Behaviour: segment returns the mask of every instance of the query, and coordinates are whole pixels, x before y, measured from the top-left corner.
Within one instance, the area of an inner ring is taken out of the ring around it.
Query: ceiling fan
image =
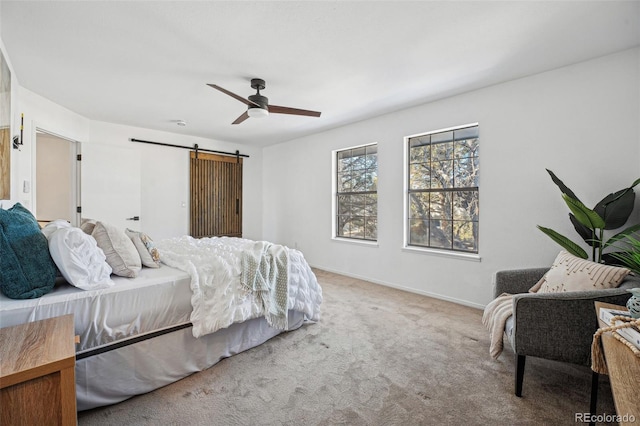
[[[251,80],[251,87],[258,92],[250,96],[246,99],[221,87],[214,84],[207,84],[207,85],[228,95],[246,104],[249,108],[244,113],[235,120],[232,124],[239,124],[251,117],[258,118],[265,117],[273,113],[319,117],[322,112],[287,107],[268,104],[268,98],[260,94],[260,90],[265,89],[266,85],[264,80],[255,78]]]

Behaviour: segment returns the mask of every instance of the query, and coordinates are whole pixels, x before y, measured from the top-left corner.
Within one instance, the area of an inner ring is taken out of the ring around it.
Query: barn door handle
[[[138,216],[133,216],[135,217],[127,218],[126,219],[126,220],[139,221],[140,219],[140,217]]]

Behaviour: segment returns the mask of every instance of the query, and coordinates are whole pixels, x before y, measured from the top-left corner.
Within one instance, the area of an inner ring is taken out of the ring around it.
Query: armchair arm
[[[531,268],[527,269],[522,269],[498,271],[495,276],[494,298],[503,293],[515,294],[526,293],[532,286],[536,284],[549,269],[550,268]]]
[[[625,304],[630,295],[626,290],[628,283],[624,281],[623,286],[613,289],[559,293],[529,293],[515,295],[513,299],[514,321],[513,344],[514,350],[517,354],[544,358],[585,365],[589,365],[591,356],[590,351],[593,335],[598,327],[594,304],[595,300],[619,305]]]

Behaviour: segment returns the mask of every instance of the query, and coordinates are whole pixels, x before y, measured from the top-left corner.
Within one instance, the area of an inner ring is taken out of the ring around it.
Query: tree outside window
[[[408,245],[474,253],[478,253],[479,201],[479,148],[478,125],[473,125],[456,129],[408,137]]]
[[[377,169],[378,160],[377,151],[377,144],[373,144],[339,151],[336,154],[337,173],[336,180],[336,237],[377,241],[377,182],[378,178]]]

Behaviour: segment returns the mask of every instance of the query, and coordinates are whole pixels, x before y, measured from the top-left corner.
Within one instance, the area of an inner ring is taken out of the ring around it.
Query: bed
[[[76,384],[77,406],[79,411],[120,402],[133,396],[151,391],[214,365],[220,360],[256,346],[283,332],[297,329],[305,323],[319,320],[322,291],[310,267],[299,251],[270,243],[236,238],[209,238],[196,240],[186,236],[156,242],[161,262],[154,268],[142,267],[134,279],[110,275],[111,284],[102,288],[83,289],[70,285],[64,277],[58,277],[52,290],[38,298],[12,299],[0,293],[0,326],[5,327],[71,313],[74,313],[75,331],[80,339],[76,353]]]

